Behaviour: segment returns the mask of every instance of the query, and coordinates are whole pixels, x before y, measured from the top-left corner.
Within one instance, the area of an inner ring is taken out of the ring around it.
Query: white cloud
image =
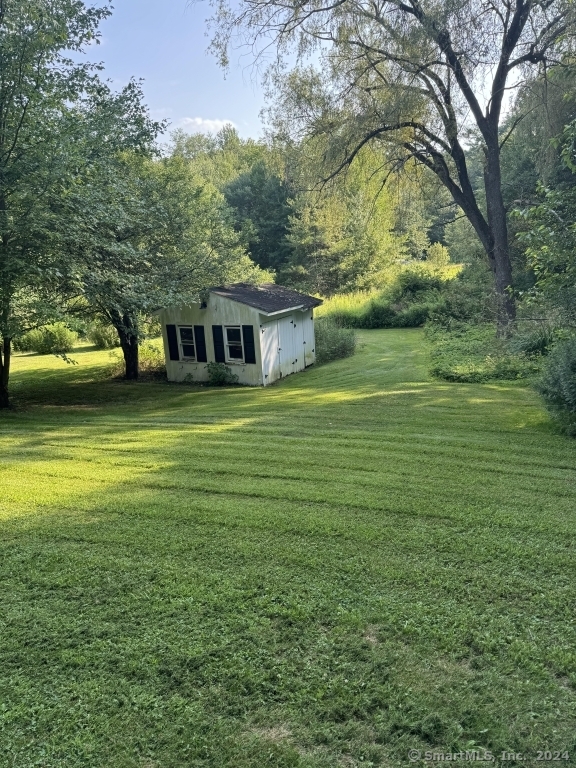
[[[231,120],[213,119],[209,119],[197,117],[192,118],[186,117],[178,120],[170,126],[173,129],[182,129],[187,132],[192,133],[216,133],[226,126],[230,126],[235,127],[235,125]]]

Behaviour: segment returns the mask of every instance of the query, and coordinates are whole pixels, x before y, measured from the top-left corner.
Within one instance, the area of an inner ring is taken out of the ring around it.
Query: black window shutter
[[[179,347],[178,343],[176,326],[172,324],[167,324],[166,327],[167,336],[169,352],[169,356],[171,361],[176,361],[180,360]]]
[[[194,326],[194,332],[196,347],[196,360],[199,362],[207,362],[207,356],[206,347],[204,326]]]
[[[245,363],[250,364],[255,364],[256,360],[254,334],[253,326],[249,325],[243,325],[242,328],[244,347]]]
[[[213,336],[215,357],[215,362],[220,363],[225,363],[225,354],[223,333],[223,329],[221,325],[213,325],[212,328],[213,332]]]

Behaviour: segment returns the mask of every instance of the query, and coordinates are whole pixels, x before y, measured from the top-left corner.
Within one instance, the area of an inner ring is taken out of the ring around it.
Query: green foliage
[[[70,352],[78,342],[78,335],[63,323],[57,323],[37,329],[31,330],[15,341],[14,346],[17,351],[31,351],[42,355],[51,354],[61,355]]]
[[[531,356],[543,356],[547,355],[557,338],[558,329],[551,323],[546,321],[538,322],[531,322],[519,322],[513,334],[509,340],[508,345],[509,350],[514,354],[519,353]]]
[[[576,320],[576,183],[572,188],[560,190],[543,190],[543,199],[540,205],[518,212],[518,216],[528,227],[518,236],[526,249],[527,260],[537,279],[533,293],[551,305],[560,309],[573,324]]]
[[[208,386],[230,386],[236,384],[238,381],[238,376],[232,372],[231,368],[223,363],[209,362],[206,367],[208,371]]]
[[[547,406],[565,432],[576,437],[576,338],[572,337],[559,342],[554,347],[548,357],[542,376],[537,386],[545,401]]]
[[[458,327],[461,323],[480,324],[495,321],[497,312],[495,295],[488,269],[482,260],[474,260],[463,267],[454,280],[446,281],[441,292],[441,298],[429,314],[431,322],[449,329],[454,325]]]
[[[393,264],[406,255],[406,238],[395,233],[395,207],[392,194],[388,189],[382,190],[373,177],[371,162],[378,162],[378,158],[367,152],[345,179],[324,189],[322,193],[301,193],[292,202],[292,214],[287,238],[291,250],[289,259],[278,275],[278,281],[309,293],[331,296],[338,293],[379,288],[385,283],[387,273]],[[299,162],[308,161],[308,155],[304,155]]]
[[[438,325],[429,325],[426,329],[427,337],[431,345],[430,356],[430,373],[434,376],[451,382],[481,383],[496,380],[512,380],[533,377],[540,369],[539,361],[519,352],[511,353],[506,340],[497,337],[496,328],[493,324],[473,325],[463,323],[459,325],[453,324],[450,330]]]
[[[373,329],[380,328],[418,327],[424,324],[429,317],[443,306],[443,292],[458,273],[458,268],[453,266],[441,268],[421,263],[418,265],[397,269],[387,274],[388,284],[384,291],[367,293],[358,292],[342,296],[338,295],[326,301],[319,311],[320,316],[330,316],[340,327]]]
[[[111,12],[108,4],[86,5],[80,0],[56,0],[46,3],[35,0],[7,1],[1,7],[0,59],[2,63],[2,82],[0,86],[0,111],[3,120],[0,135],[0,161],[2,181],[0,192],[0,336],[9,339],[19,337],[28,327],[37,327],[59,318],[69,296],[78,296],[77,278],[82,269],[77,250],[88,260],[92,255],[85,229],[96,215],[89,205],[79,212],[79,191],[98,187],[101,167],[107,165],[107,159],[124,151],[144,152],[163,126],[151,121],[141,102],[142,92],[139,83],[132,80],[117,94],[98,78],[99,65],[79,62],[79,55],[99,37],[98,26]],[[8,371],[0,354],[0,407],[8,406]]]
[[[2,486],[0,556],[3,630],[0,634],[0,764],[5,768],[235,768],[407,768],[409,748],[451,753],[481,744],[498,756],[504,748],[532,756],[541,748],[573,750],[576,695],[574,595],[575,446],[554,431],[534,392],[517,382],[459,386],[428,378],[421,331],[361,331],[357,355],[289,377],[270,388],[188,389],[153,379],[134,385],[107,379],[108,352],[78,351],[74,368],[50,357],[18,356],[14,359],[14,398],[23,408],[2,414],[0,428]]]
[[[103,323],[102,321],[95,321],[89,325],[86,336],[92,344],[98,349],[112,349],[120,345],[118,334],[116,330],[112,325]]]
[[[151,341],[145,341],[139,345],[139,366],[140,372],[147,374],[161,375],[165,376],[165,359],[163,349],[159,343],[155,343]]]
[[[150,341],[142,341],[138,346],[138,367],[139,373],[143,374],[149,378],[165,378],[166,373],[164,353],[161,345],[161,341]],[[115,378],[124,377],[126,372],[125,365],[125,361],[120,352],[115,350],[110,353],[110,357],[113,362],[108,366],[108,374]]]
[[[342,327],[330,316],[316,318],[315,324],[315,346],[316,362],[320,365],[334,360],[351,356],[355,353],[357,344],[357,337],[355,331],[351,329]]]
[[[231,206],[236,229],[244,234],[248,252],[253,261],[263,269],[280,270],[289,257],[289,247],[287,237],[290,216],[289,193],[286,185],[279,175],[268,167],[264,160],[259,160],[247,171],[239,175],[224,188],[224,195],[227,203]]]

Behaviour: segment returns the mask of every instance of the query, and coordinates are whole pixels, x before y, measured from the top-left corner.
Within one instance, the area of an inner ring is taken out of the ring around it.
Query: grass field
[[[522,752],[525,760],[509,759],[505,765],[538,766],[538,750],[570,754],[556,765],[576,761],[576,664],[575,578],[576,444],[554,432],[535,394],[518,384],[460,385],[428,380],[421,331],[362,331],[362,349],[353,357],[292,377],[269,389],[207,389],[152,381],[130,384],[105,379],[108,354],[80,350],[75,368],[50,357],[16,356],[12,388],[18,409],[0,415],[0,767],[7,768],[320,768],[409,765],[408,750]]]

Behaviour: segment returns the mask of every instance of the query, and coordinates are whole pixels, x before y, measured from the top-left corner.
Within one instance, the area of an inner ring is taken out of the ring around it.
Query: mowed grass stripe
[[[412,331],[364,332],[357,356],[290,378],[267,390],[193,388],[152,382],[129,385],[106,380],[107,354],[78,349],[78,367],[66,367],[52,358],[15,357],[15,390],[20,410],[0,417],[1,524],[0,551],[0,764],[54,768],[265,767],[406,766],[409,748],[455,751],[475,746],[526,753],[521,765],[534,765],[537,748],[576,750],[576,624],[573,620],[576,469],[575,444],[555,434],[534,393],[515,383],[484,386],[449,385],[427,380],[421,333]]]

